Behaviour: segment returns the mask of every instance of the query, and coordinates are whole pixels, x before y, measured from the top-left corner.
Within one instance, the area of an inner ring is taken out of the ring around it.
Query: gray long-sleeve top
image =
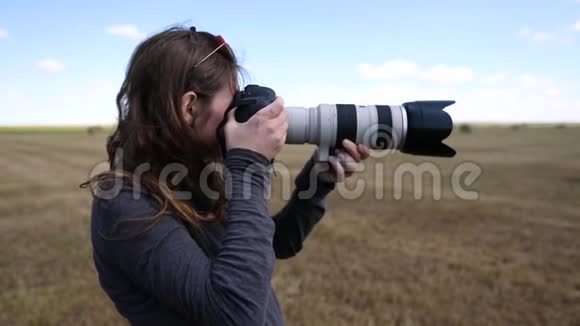
[[[147,193],[140,193],[138,198],[134,196],[133,189],[125,187],[114,199],[95,198],[92,206],[91,229],[94,262],[101,286],[114,303],[118,311],[133,325],[284,325],[283,315],[271,284],[271,279],[276,258],[290,258],[302,249],[302,242],[325,213],[324,198],[335,186],[318,181],[315,193],[305,198],[299,197],[298,192],[309,188],[313,160],[309,160],[295,180],[296,187],[287,205],[273,217],[269,215],[266,192],[270,184],[269,161],[259,153],[245,149],[232,149],[226,154],[225,164],[232,190],[227,205],[227,222],[201,224],[204,235],[201,240],[175,215],[167,214],[147,231],[135,237],[126,236],[139,233],[152,225],[150,221],[136,222],[122,222],[124,218],[147,217],[159,212],[156,203]],[[249,189],[251,197],[247,197]]]

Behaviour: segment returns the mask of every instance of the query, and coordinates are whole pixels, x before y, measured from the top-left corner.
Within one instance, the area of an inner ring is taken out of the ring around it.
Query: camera
[[[288,114],[288,132],[285,144],[311,144],[319,146],[317,161],[328,161],[329,155],[337,148],[342,148],[342,141],[347,138],[356,144],[364,144],[374,150],[397,150],[406,154],[441,157],[452,157],[456,154],[455,150],[443,143],[453,130],[453,123],[451,117],[444,109],[456,101],[415,101],[396,105],[319,104],[315,107],[285,107]],[[235,118],[237,122],[245,122],[258,111],[273,102],[277,94],[270,88],[254,84],[250,84],[236,93],[226,112],[236,107]],[[225,122],[225,118],[217,132],[223,151],[225,148],[222,128]]]

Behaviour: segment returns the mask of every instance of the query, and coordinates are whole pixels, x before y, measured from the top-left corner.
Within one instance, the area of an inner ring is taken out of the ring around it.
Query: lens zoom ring
[[[378,127],[376,141],[375,145],[377,148],[384,149],[388,148],[392,142],[392,117],[391,110],[390,106],[386,105],[376,105],[378,121]]]
[[[348,139],[355,143],[356,143],[357,133],[357,117],[356,106],[352,104],[336,104],[337,114],[337,133],[335,148],[342,148],[342,139]]]

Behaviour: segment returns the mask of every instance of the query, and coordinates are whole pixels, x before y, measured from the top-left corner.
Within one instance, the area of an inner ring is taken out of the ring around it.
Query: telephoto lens
[[[365,105],[343,104],[321,104],[315,107],[308,108],[302,107],[287,107],[289,122],[289,128],[286,144],[317,144],[320,148],[320,160],[324,161],[328,160],[328,153],[334,148],[340,148],[343,140],[348,139],[357,144],[366,144],[370,149],[387,150],[398,150],[404,153],[417,155],[451,157],[455,155],[455,151],[441,142],[449,136],[453,128],[451,117],[442,109],[454,103],[453,101],[417,101],[405,103],[401,105]]]
[[[416,155],[446,157],[452,157],[457,153],[443,142],[453,131],[452,119],[444,109],[456,102],[452,101],[415,101],[396,105],[319,104],[315,107],[286,107],[289,127],[286,140],[286,144],[311,144],[319,146],[317,161],[328,161],[329,156],[335,148],[341,148],[343,139],[348,139],[357,144],[363,144],[374,150],[397,150],[403,153]],[[243,91],[237,92],[228,110],[237,107],[236,120],[243,123],[259,110],[275,100],[276,94],[272,89],[257,85],[247,85]]]

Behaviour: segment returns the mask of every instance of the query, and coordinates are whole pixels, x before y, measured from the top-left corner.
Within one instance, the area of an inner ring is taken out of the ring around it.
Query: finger
[[[329,164],[323,164],[319,162],[315,163],[313,167],[315,170],[319,179],[325,182],[330,183],[335,183],[336,181],[335,171],[330,160],[331,160],[329,157]]]
[[[314,160],[316,163],[317,159],[317,158],[319,154],[319,148],[320,147],[316,146],[311,155],[310,159]]]
[[[335,173],[335,177],[337,182],[340,182],[344,180],[344,170],[342,166],[338,160],[335,156],[330,156],[329,159],[329,161]]]
[[[283,129],[279,129],[278,133],[278,137],[279,137],[282,144],[284,144],[286,141],[287,135],[287,131]]]
[[[273,123],[268,125],[270,126],[269,129],[273,132],[279,134],[287,134],[288,130],[288,126],[287,123],[283,122],[277,123],[279,122],[272,121]],[[271,121],[270,119],[269,123]]]
[[[275,101],[271,103],[267,106],[258,112],[257,114],[262,115],[270,119],[277,117],[284,109],[284,103],[282,98],[281,97],[277,97]]]
[[[230,121],[235,121],[235,115],[234,117],[235,112],[237,109],[237,107],[236,107],[232,109],[227,113],[227,119],[228,123]]]
[[[357,148],[357,145],[352,142],[352,141],[348,139],[344,139],[343,142],[343,146],[352,158],[357,162],[359,162],[362,158]]]
[[[366,145],[362,144],[358,144],[357,147],[362,159],[363,160],[367,159],[370,155],[370,150]]]
[[[277,117],[272,120],[271,120],[274,126],[275,124],[276,128],[285,130],[288,128],[288,124],[287,113],[284,109]]]
[[[288,126],[287,111],[283,110],[275,119],[275,124],[277,127],[287,129]]]
[[[347,176],[352,175],[353,172],[358,171],[359,167],[359,165],[357,161],[351,156],[345,152],[343,151],[339,151],[337,156],[338,156],[340,162]]]

